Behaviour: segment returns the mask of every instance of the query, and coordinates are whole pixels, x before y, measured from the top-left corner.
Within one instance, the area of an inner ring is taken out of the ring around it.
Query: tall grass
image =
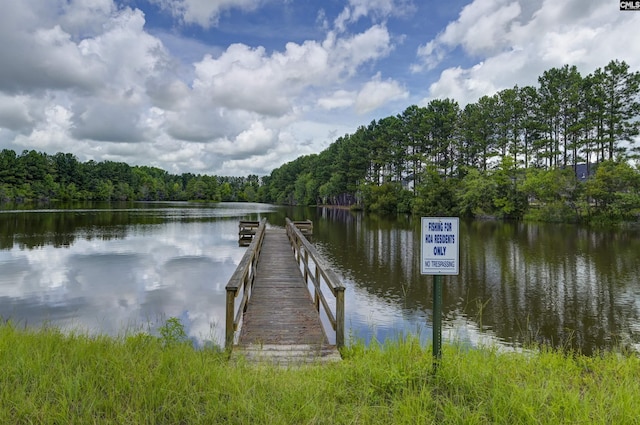
[[[607,424],[640,423],[640,360],[637,355],[608,352],[589,358],[540,348],[535,354],[503,353],[492,348],[468,349],[454,345],[444,345],[441,365],[433,374],[431,351],[412,336],[367,346],[356,341],[344,350],[342,363],[284,368],[228,360],[226,353],[213,349],[196,350],[181,340],[180,332],[173,332],[169,339],[140,334],[116,338],[63,333],[57,329],[24,330],[7,323],[0,327],[0,424],[393,424],[447,424],[528,423]]]

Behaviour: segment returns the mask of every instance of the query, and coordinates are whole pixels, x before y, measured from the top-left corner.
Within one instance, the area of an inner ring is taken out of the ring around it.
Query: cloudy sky
[[[453,98],[463,106],[485,95],[516,85],[535,85],[543,71],[566,64],[576,65],[584,76],[613,59],[625,60],[634,71],[640,69],[640,12],[620,11],[618,0],[69,0],[0,0],[0,149],[33,149],[48,153],[71,152],[81,160],[107,160],[160,167],[172,173],[186,172],[232,176],[262,175],[299,156],[322,151],[338,137],[374,120],[401,113],[409,104],[425,105],[432,98]]]

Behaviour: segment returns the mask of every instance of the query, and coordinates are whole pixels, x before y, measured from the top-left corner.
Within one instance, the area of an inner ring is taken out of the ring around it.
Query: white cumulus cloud
[[[256,9],[262,0],[149,0],[153,3],[159,5],[162,9],[166,10],[186,24],[195,24],[205,28],[217,25],[220,14],[225,11],[232,9],[251,10]]]
[[[640,14],[621,13],[615,5],[595,0],[571,0],[560,2],[550,0],[527,2],[523,0],[475,0],[462,10],[457,20],[452,22],[433,39],[420,46],[417,52],[418,62],[411,67],[414,72],[438,67],[457,49],[461,48],[472,61],[472,65],[447,67],[441,70],[438,78],[429,87],[429,95],[421,102],[426,103],[429,99],[451,97],[463,104],[475,101],[483,95],[490,95],[500,90],[518,85],[537,85],[537,78],[546,70],[566,64],[575,65],[585,75],[615,59],[624,60],[635,70],[640,66],[640,45],[636,43],[625,43],[640,25]]]
[[[375,109],[392,100],[405,99],[409,96],[406,89],[401,86],[398,82],[391,79],[382,80],[379,73],[373,79],[364,84],[356,98],[355,105],[356,110],[359,114],[363,114]]]

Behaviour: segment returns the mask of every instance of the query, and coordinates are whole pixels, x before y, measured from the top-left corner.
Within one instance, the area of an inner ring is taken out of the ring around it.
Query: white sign
[[[422,217],[421,248],[421,274],[432,275],[459,275],[459,218],[455,217]]]

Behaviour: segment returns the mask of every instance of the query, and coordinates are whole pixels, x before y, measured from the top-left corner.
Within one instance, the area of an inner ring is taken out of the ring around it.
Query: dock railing
[[[239,223],[239,233],[238,231],[239,240],[238,241],[240,246],[248,246],[253,239],[257,231],[261,221],[255,221],[241,220]]]
[[[313,222],[310,220],[302,220],[300,221],[293,221],[293,223],[298,230],[300,230],[303,235],[308,238],[312,236],[313,234]]]
[[[255,275],[256,268],[263,242],[266,225],[266,218],[263,218],[257,227],[251,241],[238,266],[228,282],[226,289],[226,313],[225,336],[225,347],[228,349],[232,347],[234,342],[235,333],[242,319],[243,314],[246,310],[252,287]],[[236,299],[241,292],[243,297],[236,311]]]
[[[339,348],[344,346],[345,342],[345,336],[344,332],[345,324],[345,318],[344,297],[345,287],[342,285],[338,276],[333,270],[325,265],[320,255],[315,248],[305,237],[298,227],[299,222],[294,222],[286,217],[286,231],[294,252],[297,261],[303,268],[302,272],[307,286],[310,281],[313,285],[313,299],[315,307],[320,315],[320,306],[321,304],[336,336],[336,346]],[[322,290],[323,283],[330,291],[335,298],[335,315],[332,310]]]

